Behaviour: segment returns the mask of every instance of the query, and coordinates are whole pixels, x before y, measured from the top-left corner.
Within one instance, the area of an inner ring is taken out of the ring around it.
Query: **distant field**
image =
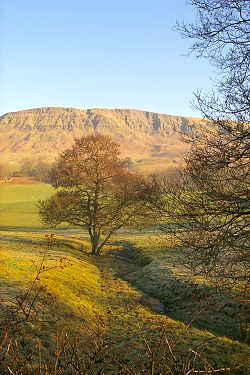
[[[53,193],[53,189],[50,185],[42,183],[36,184],[19,184],[21,185],[13,184],[0,185],[0,227],[4,228],[11,227],[33,227],[37,228],[43,226],[38,215],[38,211],[37,204],[40,199],[44,199],[48,197]]]

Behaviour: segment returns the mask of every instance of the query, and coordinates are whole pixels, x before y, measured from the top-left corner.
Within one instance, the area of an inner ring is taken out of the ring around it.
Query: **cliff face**
[[[74,139],[86,134],[97,131],[98,132],[108,134],[118,140],[121,145],[121,152],[134,158],[144,157],[174,155],[186,147],[180,142],[179,135],[179,131],[186,132],[199,120],[191,118],[161,114],[137,110],[121,109],[86,109],[88,110],[69,108],[47,107],[8,113],[0,118],[0,152],[20,154],[49,154],[51,158],[74,143]]]

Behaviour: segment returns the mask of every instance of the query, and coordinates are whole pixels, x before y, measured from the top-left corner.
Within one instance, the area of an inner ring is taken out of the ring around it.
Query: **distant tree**
[[[40,203],[40,214],[44,222],[55,226],[65,222],[87,230],[92,244],[92,254],[98,255],[109,239],[117,230],[126,225],[144,222],[147,214],[147,204],[145,196],[141,191],[142,177],[124,170],[118,157],[119,153],[119,145],[108,136],[95,134],[76,139],[75,145],[61,154],[50,173],[50,181],[57,191],[52,197]]]
[[[42,156],[35,161],[34,170],[34,176],[39,179],[40,182],[46,182],[48,181],[48,177],[49,171],[51,167],[51,163],[50,165]]]
[[[127,171],[131,171],[133,167],[134,164],[131,158],[129,157],[125,157],[127,158],[123,159],[121,163],[122,167],[124,167]]]
[[[9,162],[1,162],[0,165],[0,177],[6,182],[7,182],[12,179],[14,175],[16,170],[16,166],[12,164]]]
[[[4,176],[4,164],[2,163],[0,163],[0,177],[3,178]]]
[[[20,161],[20,170],[23,175],[36,179],[38,179],[41,183],[42,181],[44,182],[48,181],[48,174],[50,167],[51,169],[51,164],[47,161],[45,157],[41,156],[37,158],[27,157]]]
[[[34,158],[29,157],[25,157],[25,158],[21,160],[20,165],[20,171],[26,176],[32,176],[32,175],[34,172],[34,166],[35,162]]]

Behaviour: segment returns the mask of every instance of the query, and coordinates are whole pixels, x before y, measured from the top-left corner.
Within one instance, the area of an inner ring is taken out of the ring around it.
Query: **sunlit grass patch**
[[[96,308],[98,311],[98,298],[101,294],[100,277],[100,273],[98,269],[81,254],[81,259],[67,253],[63,247],[56,245],[48,253],[46,261],[46,267],[55,267],[42,275],[41,282],[45,285],[48,292],[56,296],[58,302],[64,305],[63,309],[69,309],[77,314],[81,314],[87,318]],[[36,274],[34,264],[39,264],[43,250],[43,246],[36,244],[3,242],[1,245],[0,255],[1,259],[0,264],[0,274],[3,285],[5,281],[9,284],[12,283],[13,287],[8,289],[8,296],[14,300],[19,288],[25,288],[34,278]],[[56,262],[63,257],[67,265],[64,267]],[[84,301],[80,298],[84,294]]]
[[[0,185],[0,226],[7,227],[41,227],[42,223],[39,217],[37,204],[40,199],[44,199],[50,196],[53,192],[53,188],[47,184],[42,183],[38,184],[29,184],[25,185],[21,184],[11,185]]]

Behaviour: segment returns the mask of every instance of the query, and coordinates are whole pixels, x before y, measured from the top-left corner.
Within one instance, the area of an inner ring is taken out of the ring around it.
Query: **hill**
[[[151,164],[159,164],[163,161],[170,165],[176,163],[181,154],[187,150],[187,146],[181,142],[179,132],[186,132],[200,120],[193,118],[161,114],[145,111],[125,109],[83,109],[52,107],[41,108],[8,113],[0,117],[0,151],[5,159],[16,161],[26,156],[41,155],[51,160],[55,158],[58,153],[73,144],[75,138],[95,131],[112,135],[121,145],[121,152],[123,156],[128,156],[142,163],[146,161],[146,168],[149,159]]]

